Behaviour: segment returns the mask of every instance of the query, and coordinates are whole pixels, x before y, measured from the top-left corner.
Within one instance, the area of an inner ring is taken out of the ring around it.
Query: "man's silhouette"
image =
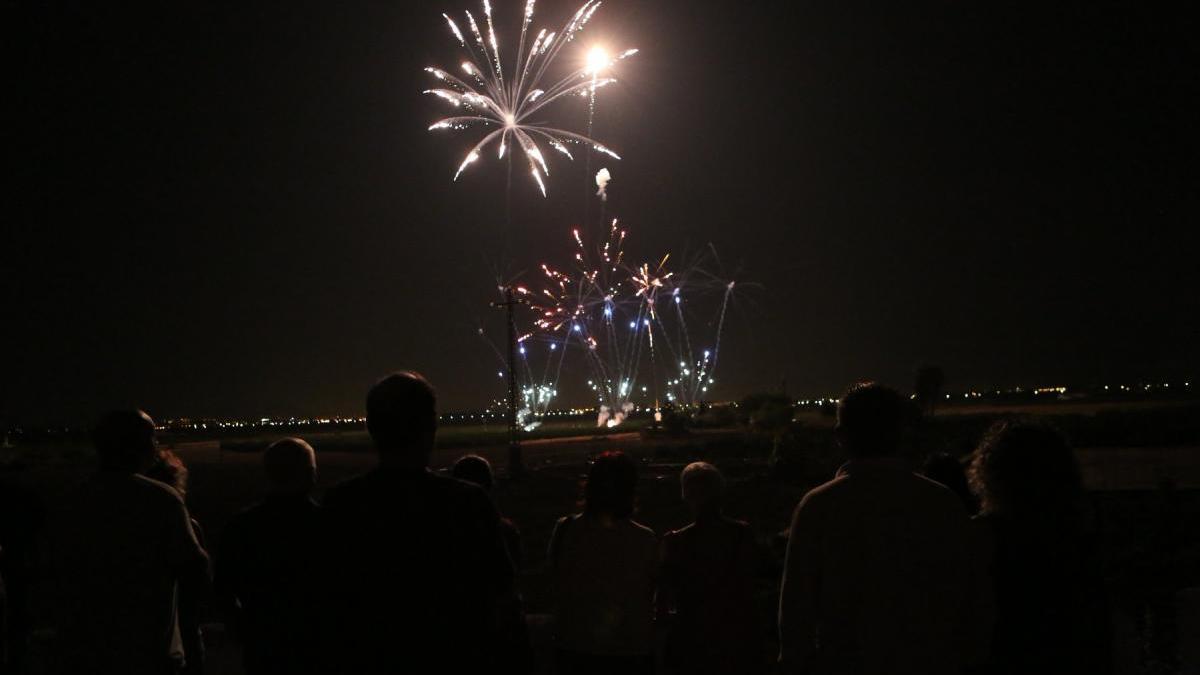
[[[434,391],[419,373],[401,372],[387,376],[372,387],[367,398],[367,427],[378,455],[378,468],[329,490],[323,504],[327,559],[324,570],[329,612],[324,626],[330,642],[326,668],[347,673],[418,672],[480,672],[489,665],[500,638],[498,624],[514,600],[513,569],[500,534],[498,515],[487,494],[477,486],[433,473],[427,467],[435,442],[437,417]]]
[[[916,673],[930,675],[959,673],[963,665],[979,658],[970,652],[978,632],[987,630],[973,610],[975,585],[969,520],[958,498],[944,487],[911,472],[899,452],[905,404],[895,391],[873,383],[853,386],[838,405],[837,437],[849,459],[833,480],[809,492],[796,509],[790,532],[779,614],[783,673]]]
[[[679,530],[668,532],[661,540],[662,561],[657,600],[660,618],[667,624],[666,661],[672,672],[682,675],[722,675],[733,672],[748,675],[764,671],[764,650],[754,604],[754,587],[757,556],[753,532],[746,522],[727,517],[723,512],[725,479],[716,466],[703,462],[693,462],[681,474],[682,497],[693,513],[694,522]]]
[[[309,444],[299,438],[287,438],[271,444],[262,457],[269,490],[265,500],[234,516],[225,527],[215,561],[215,582],[217,598],[229,627],[243,645],[243,662],[248,675],[316,672],[316,613],[313,604],[315,567],[319,537],[318,507],[311,497],[316,475],[315,453]]]
[[[179,494],[169,486],[139,475],[156,460],[155,423],[144,412],[132,410],[108,413],[93,432],[100,470],[65,499],[50,525],[51,546],[59,593],[56,604],[59,641],[57,652],[63,659],[64,672],[79,673],[165,674],[178,672],[185,660],[178,620],[177,600],[180,587],[204,588],[208,581],[208,558],[192,530],[188,513]]]

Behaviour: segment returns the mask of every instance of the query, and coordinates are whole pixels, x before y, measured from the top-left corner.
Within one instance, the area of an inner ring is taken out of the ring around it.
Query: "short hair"
[[[143,463],[152,452],[155,442],[155,423],[146,413],[140,410],[131,409],[111,411],[103,416],[93,429],[92,438],[100,466],[104,470],[137,471],[143,468]]]
[[[271,443],[263,453],[263,464],[267,477],[271,484],[282,487],[295,487],[311,480],[316,468],[315,452],[309,443],[298,437],[289,437]]]
[[[476,454],[469,454],[457,459],[451,470],[451,475],[455,478],[475,484],[488,491],[494,486],[494,478],[492,468],[488,460]]]
[[[680,476],[681,486],[685,497],[690,496],[705,504],[720,503],[723,499],[725,488],[725,481],[724,477],[717,467],[709,463],[699,461],[688,464],[682,471]]]
[[[897,452],[904,422],[904,406],[902,398],[895,389],[873,382],[860,382],[851,386],[839,402],[837,410],[838,429],[850,440],[851,450],[856,454],[869,456],[874,455],[891,455]]]
[[[584,513],[591,515],[606,514],[619,519],[630,518],[634,512],[637,478],[637,468],[631,457],[620,451],[606,451],[597,456],[590,467],[584,491]]]
[[[436,396],[432,387],[421,374],[411,371],[400,371],[386,376],[380,380],[369,390],[366,403],[368,431],[378,448],[385,450],[409,446],[421,439],[423,435],[435,432],[437,427]]]
[[[141,475],[163,483],[173,488],[182,496],[186,494],[189,474],[187,469],[181,458],[169,449],[160,449],[155,463]]]
[[[1077,515],[1084,494],[1081,472],[1076,456],[1065,438],[1058,430],[1046,423],[1032,420],[1007,420],[995,423],[988,431],[976,450],[969,471],[970,486],[979,496],[983,513],[1050,518],[1072,517]]]

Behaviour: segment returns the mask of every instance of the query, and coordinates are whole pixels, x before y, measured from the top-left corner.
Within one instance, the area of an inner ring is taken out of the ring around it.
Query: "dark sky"
[[[1105,382],[1195,376],[1200,360],[1194,75],[1188,56],[1196,25],[1144,3],[799,2],[779,3],[607,0],[578,43],[642,48],[620,71],[621,83],[602,91],[595,135],[623,154],[622,162],[599,162],[614,172],[609,209],[629,226],[633,253],[646,258],[713,245],[747,287],[731,310],[714,397],[731,398],[786,382],[795,395],[834,393],[856,378],[878,378],[905,387],[922,361],[943,365],[951,387]],[[420,368],[439,386],[446,410],[481,405],[502,393],[495,359],[475,334],[481,321],[496,332],[494,269],[518,271],[569,253],[568,229],[581,220],[585,167],[554,160],[549,199],[542,199],[521,171],[513,182],[511,227],[505,226],[504,165],[491,158],[449,182],[469,138],[424,131],[444,109],[419,91],[430,84],[421,67],[462,60],[439,14],[478,8],[473,2],[271,3],[164,3],[134,10],[121,3],[4,3],[10,171],[3,222],[3,418],[78,421],[111,406],[136,403],[161,416],[357,413],[368,383],[391,368]],[[495,0],[502,40],[511,39],[521,0]],[[541,0],[535,23],[556,26],[576,4]],[[584,108],[571,102],[555,120],[578,129]]]

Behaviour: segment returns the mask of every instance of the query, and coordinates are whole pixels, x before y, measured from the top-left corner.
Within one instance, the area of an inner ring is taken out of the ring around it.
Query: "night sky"
[[[766,3],[606,0],[577,45],[641,48],[617,73],[622,82],[601,91],[595,136],[623,154],[623,161],[593,161],[613,172],[608,209],[630,228],[629,252],[647,258],[716,246],[725,271],[746,282],[730,311],[714,399],[787,386],[795,396],[834,393],[855,379],[876,378],[907,388],[919,363],[942,364],[950,387],[1079,384],[1192,377],[1200,365],[1195,76],[1187,58],[1195,24],[1143,3]],[[505,164],[487,157],[451,183],[470,138],[424,130],[446,108],[419,92],[431,84],[422,67],[462,61],[439,13],[479,9],[474,2],[266,3],[165,3],[135,10],[120,3],[5,3],[9,175],[2,228],[4,339],[0,418],[18,421],[87,421],[106,408],[136,403],[158,416],[358,414],[368,384],[390,369],[419,368],[437,385],[446,410],[480,406],[503,394],[496,358],[475,333],[481,322],[499,337],[494,272],[532,271],[540,260],[566,260],[585,197],[584,163],[551,160],[550,197],[544,200],[522,170],[513,177],[511,226],[505,223]],[[495,0],[501,44],[511,44],[521,0]],[[577,4],[540,0],[534,25],[559,26]],[[550,117],[564,126],[580,129],[585,106],[573,101]],[[583,404],[577,367],[562,402]]]

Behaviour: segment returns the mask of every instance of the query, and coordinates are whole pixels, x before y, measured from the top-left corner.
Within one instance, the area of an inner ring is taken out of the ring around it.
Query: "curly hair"
[[[1083,494],[1081,470],[1072,448],[1058,430],[1043,422],[1027,420],[997,422],[990,428],[975,451],[969,470],[970,486],[980,499],[982,513],[1035,518],[1071,518],[1077,514]]]

